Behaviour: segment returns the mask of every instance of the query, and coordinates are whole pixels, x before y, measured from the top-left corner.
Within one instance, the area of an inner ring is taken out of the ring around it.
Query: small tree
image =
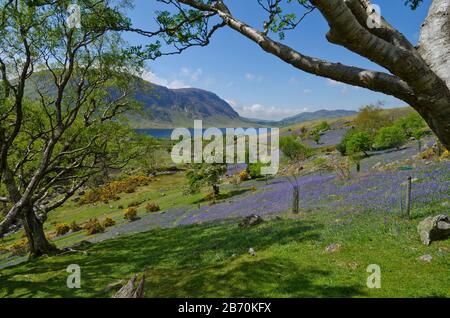
[[[360,164],[362,159],[368,156],[368,151],[371,149],[372,141],[369,134],[365,132],[356,132],[351,135],[346,142],[346,152],[350,157],[352,161],[356,164],[357,168],[357,172],[360,172],[361,165]]]
[[[322,121],[316,128],[316,130],[320,132],[324,132],[330,130],[330,126],[328,122],[326,121]]]
[[[417,112],[413,112],[402,118],[396,121],[395,125],[403,130],[407,137],[413,138],[418,141],[418,146],[419,152],[421,149],[421,142],[422,138],[426,135],[426,124],[424,120],[420,116]]]
[[[203,163],[201,164],[193,164],[186,174],[188,181],[189,186],[188,191],[191,193],[198,193],[204,185],[212,187],[213,201],[215,202],[216,198],[220,193],[220,187],[221,177],[226,174],[227,168],[227,164],[209,164]]]
[[[280,140],[280,149],[288,158],[290,162],[292,169],[291,171],[287,171],[287,179],[293,188],[293,213],[299,213],[299,187],[298,178],[300,173],[303,169],[302,165],[301,167],[302,162],[311,156],[313,152],[310,147],[301,143],[295,138],[291,136],[286,137],[282,137]]]
[[[357,131],[366,132],[373,138],[381,128],[390,125],[391,123],[390,119],[383,113],[383,109],[381,107],[381,103],[373,105],[369,105],[362,108],[360,110],[354,121],[355,127]]]
[[[375,138],[375,146],[380,149],[399,148],[405,143],[407,138],[405,133],[401,128],[394,126],[389,127],[385,127],[381,129],[378,133]]]

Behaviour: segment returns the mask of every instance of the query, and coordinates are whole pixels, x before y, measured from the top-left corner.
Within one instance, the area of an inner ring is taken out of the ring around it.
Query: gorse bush
[[[28,240],[26,239],[21,239],[10,246],[9,249],[8,249],[12,256],[22,256],[27,254],[29,249]]]
[[[59,236],[65,235],[66,234],[70,232],[71,228],[69,224],[64,223],[60,223],[55,226],[56,235]]]
[[[114,181],[102,187],[97,188],[92,190],[88,192],[81,198],[80,203],[81,205],[86,204],[90,204],[100,202],[106,203],[110,201],[115,201],[120,200],[119,194],[124,193],[134,193],[138,187],[143,186],[147,186],[152,181],[152,177],[142,176],[133,176],[119,181]]]
[[[133,207],[130,207],[124,211],[124,219],[131,221],[134,221],[138,219],[137,214],[137,209]]]
[[[150,202],[146,204],[145,209],[148,212],[156,212],[160,211],[160,208],[158,204],[151,202]]]
[[[108,217],[103,221],[102,226],[105,228],[111,227],[116,225],[116,223],[112,218]]]
[[[74,222],[71,222],[69,226],[70,226],[70,231],[73,233],[78,232],[82,230],[81,226],[80,226],[75,222],[77,221],[72,221]]]
[[[104,226],[97,220],[99,219],[93,218],[95,219],[91,219],[85,224],[84,228],[87,232],[88,235],[92,235],[100,233],[103,233],[105,230]]]
[[[246,171],[248,170],[244,170],[240,172],[239,175],[240,181],[243,182],[249,180],[250,180],[250,176],[248,172]]]

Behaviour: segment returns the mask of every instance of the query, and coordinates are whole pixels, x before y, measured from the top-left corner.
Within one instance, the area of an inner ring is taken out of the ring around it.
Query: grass
[[[40,259],[2,270],[0,274],[0,297],[110,297],[115,290],[106,291],[107,286],[129,278],[134,273],[146,272],[146,297],[450,297],[450,279],[448,274],[450,241],[437,242],[429,247],[421,245],[416,232],[417,219],[405,220],[396,216],[373,213],[338,215],[332,212],[322,212],[312,214],[288,215],[266,222],[255,228],[244,230],[239,228],[235,220],[211,224],[152,230],[148,232],[119,238],[92,245],[85,252]],[[81,265],[82,289],[72,291],[66,287],[66,267],[71,264]],[[382,289],[367,289],[366,282],[368,275],[366,269],[369,264],[379,264],[382,272]],[[333,243],[341,244],[341,249],[334,253],[326,253],[324,248]],[[433,255],[433,261],[427,264],[417,259],[424,254]],[[257,256],[252,258],[247,252],[250,247],[255,249]]]

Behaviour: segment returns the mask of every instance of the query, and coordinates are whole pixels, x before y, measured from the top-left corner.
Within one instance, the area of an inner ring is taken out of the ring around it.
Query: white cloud
[[[307,111],[307,108],[301,109],[295,109],[282,107],[268,106],[257,103],[249,106],[242,105],[238,102],[234,100],[227,100],[228,103],[243,117],[260,119],[267,120],[279,120],[288,117],[296,115],[302,112]]]
[[[193,69],[192,69],[188,67],[182,67],[180,71],[180,75],[183,77],[188,78],[193,81],[198,81],[202,74],[203,74],[203,70],[201,68]]]
[[[167,87],[171,89],[187,88],[191,87],[184,82],[184,81],[177,79],[169,81],[169,80],[162,78],[158,76],[154,73],[150,71],[146,70],[145,70],[141,76],[144,80],[148,81],[154,84],[163,86]]]
[[[245,76],[246,79],[250,81],[255,81],[259,82],[263,81],[264,77],[260,75],[261,76],[258,76],[254,74],[250,73],[246,73]]]
[[[326,82],[328,86],[343,86],[346,84],[330,79],[326,79]]]

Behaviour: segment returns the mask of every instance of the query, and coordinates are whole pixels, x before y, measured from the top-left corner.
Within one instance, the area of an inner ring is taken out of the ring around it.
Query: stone
[[[251,256],[256,256],[256,253],[254,249],[252,248],[250,248],[248,252]]]
[[[420,259],[418,260],[429,263],[431,262],[433,258],[432,256],[427,254],[428,255],[424,255],[418,258]]]
[[[341,245],[339,244],[332,244],[328,246],[327,246],[325,250],[325,252],[329,253],[333,253],[339,251],[341,249]]]
[[[439,240],[444,240],[450,237],[450,218],[446,215],[438,215],[433,217],[429,217],[420,222],[418,226],[418,231],[420,238],[423,243],[428,246],[433,242]]]
[[[239,227],[243,228],[247,228],[255,226],[261,224],[264,220],[260,216],[253,214],[249,216],[248,216],[243,219],[239,225]]]

